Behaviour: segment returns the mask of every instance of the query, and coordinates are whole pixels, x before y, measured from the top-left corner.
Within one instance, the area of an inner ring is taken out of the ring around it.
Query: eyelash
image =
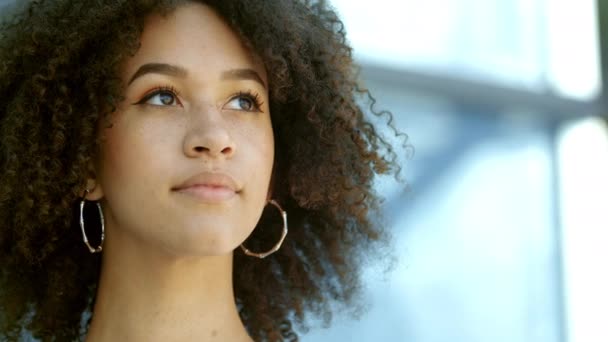
[[[245,98],[251,100],[256,111],[262,112],[261,108],[263,103],[259,94],[251,90],[245,91],[240,91],[230,96],[230,101],[240,97]],[[151,92],[144,96],[144,98],[135,104],[143,104],[153,97],[160,94],[165,93],[171,93],[176,99],[180,96],[180,92],[176,88],[172,86],[161,86],[154,88]]]
[[[263,104],[263,103],[259,94],[258,93],[251,90],[248,90],[244,92],[240,91],[235,94],[234,93],[231,97],[231,101],[236,98],[242,97],[251,100],[254,106],[256,111],[262,112],[261,108]]]
[[[153,97],[160,94],[165,93],[171,93],[176,99],[181,95],[180,93],[175,87],[171,86],[158,86],[153,89],[148,93],[139,101],[133,104],[138,105],[142,105]]]

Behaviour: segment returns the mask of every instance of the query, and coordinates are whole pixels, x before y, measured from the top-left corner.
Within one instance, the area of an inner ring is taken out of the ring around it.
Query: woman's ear
[[[81,194],[86,200],[93,201],[97,201],[103,197],[104,195],[102,187],[97,176],[96,168],[91,161],[88,166],[88,177],[86,181],[86,188],[82,190]],[[85,192],[85,189],[88,190],[88,193]]]
[[[103,191],[101,185],[97,180],[93,178],[89,178],[86,182],[86,188],[88,191],[88,193],[86,193],[83,188],[82,195],[84,195],[85,199],[89,201],[96,201],[100,200],[103,196]]]

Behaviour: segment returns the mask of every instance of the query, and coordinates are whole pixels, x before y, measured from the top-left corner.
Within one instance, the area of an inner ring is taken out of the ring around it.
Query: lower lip
[[[232,198],[236,195],[235,191],[229,188],[225,187],[203,186],[194,186],[186,188],[177,190],[177,192],[182,193],[188,195],[205,202],[221,202],[226,201]]]

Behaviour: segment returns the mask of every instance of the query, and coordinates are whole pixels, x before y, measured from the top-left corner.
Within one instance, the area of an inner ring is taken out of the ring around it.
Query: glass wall
[[[411,189],[407,194],[396,190],[398,183],[384,179],[378,182],[379,190],[387,197],[386,214],[391,220],[399,263],[386,280],[374,268],[365,272],[370,308],[359,321],[340,316],[331,328],[308,332],[303,341],[480,341],[578,342],[608,340],[600,331],[607,301],[598,284],[608,289],[606,271],[598,271],[606,257],[606,234],[599,234],[607,219],[601,219],[602,193],[601,171],[595,171],[608,156],[605,128],[599,119],[589,120],[588,115],[599,114],[597,99],[601,91],[599,67],[596,9],[594,1],[524,0],[441,0],[375,1],[373,5],[343,0],[331,1],[344,18],[348,37],[363,68],[363,81],[379,101],[375,108],[390,109],[399,128],[409,135],[409,142],[415,149],[415,158],[404,160],[405,176]],[[595,216],[590,216],[588,203],[595,203]],[[383,121],[369,116],[379,124]]]

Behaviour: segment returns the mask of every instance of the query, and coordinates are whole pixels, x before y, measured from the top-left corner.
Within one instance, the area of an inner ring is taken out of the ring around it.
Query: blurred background
[[[412,159],[407,149],[398,150],[409,192],[393,179],[378,179],[378,189],[386,198],[384,210],[393,232],[397,262],[392,272],[385,276],[376,266],[364,270],[368,308],[358,321],[336,314],[331,328],[311,330],[300,339],[306,342],[331,341],[498,342],[608,342],[608,210],[604,210],[608,189],[608,134],[603,118],[608,91],[601,86],[608,71],[608,44],[608,0],[385,0],[365,1],[330,0],[342,18],[358,62],[362,67],[361,80],[378,101],[374,108],[392,112],[396,127],[409,135],[408,142],[416,151]],[[386,117],[369,116],[380,127],[385,127]],[[400,143],[385,129],[387,139]],[[14,1],[0,0],[0,5]]]
[[[365,274],[370,309],[357,321],[338,316],[330,329],[310,331],[302,340],[309,342],[325,341],[506,342],[575,342],[608,341],[608,200],[608,133],[602,116],[606,98],[601,75],[608,69],[608,55],[599,52],[608,45],[608,0],[376,0],[372,2],[331,0],[343,20],[356,57],[362,68],[361,78],[378,101],[374,109],[392,111],[396,126],[407,134],[416,154],[410,159],[403,158],[404,176],[411,190],[404,193],[397,182],[380,178],[378,188],[387,199],[385,209],[393,230],[398,264],[387,277],[371,267]],[[380,128],[387,121],[374,118]]]

